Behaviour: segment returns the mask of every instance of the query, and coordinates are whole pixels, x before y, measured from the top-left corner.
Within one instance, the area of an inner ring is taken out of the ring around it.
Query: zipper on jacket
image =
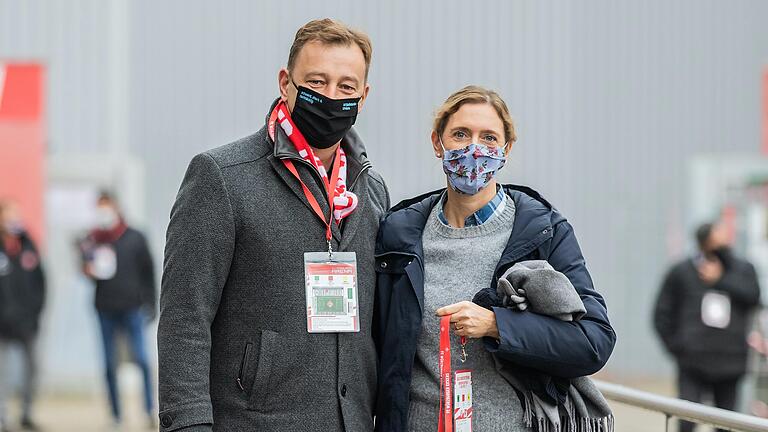
[[[302,158],[299,158],[292,155],[286,154],[275,155],[282,161],[284,159],[289,159],[295,162],[299,162],[303,164],[309,168],[313,176],[323,185],[323,180],[320,175],[316,168],[310,163]],[[361,171],[357,175],[354,180],[346,189],[351,191],[359,179],[372,165],[370,162],[366,161],[362,166]],[[327,200],[328,196],[327,192],[324,187],[320,187],[321,190]]]
[[[364,163],[360,171],[347,189],[347,190],[351,192],[354,187],[361,176],[372,166],[370,162],[365,162],[367,163]],[[339,226],[339,230],[341,234],[343,232],[343,228],[346,221],[346,217],[340,221]]]
[[[356,184],[359,179],[366,171],[372,167],[372,165],[370,162],[366,161],[361,168],[360,172],[357,175],[353,181],[347,189],[347,190],[352,191],[353,188]]]
[[[322,184],[323,181],[317,169],[310,163],[302,158],[299,158],[289,154],[279,154],[275,156],[281,160],[286,159],[301,163],[308,167],[313,176]],[[352,182],[346,189],[350,192],[363,174],[373,166],[369,161],[364,162],[360,171]],[[324,187],[321,187],[321,193],[323,193],[325,199],[328,200],[328,194]],[[342,231],[343,225],[346,219],[342,219],[342,220],[338,227],[340,232]]]
[[[243,385],[244,378],[243,374],[248,360],[252,344],[248,342],[245,347],[244,353],[242,358],[240,367],[238,375],[236,382],[241,391],[245,391],[244,384]]]
[[[301,158],[288,154],[282,154],[280,155],[276,155],[281,161],[285,159],[289,159],[294,162],[298,162],[304,165],[309,168],[309,170],[315,178],[317,180],[319,180],[320,184],[323,184],[323,181],[317,169],[309,162]],[[320,187],[325,196],[327,201],[327,192],[324,187]]]

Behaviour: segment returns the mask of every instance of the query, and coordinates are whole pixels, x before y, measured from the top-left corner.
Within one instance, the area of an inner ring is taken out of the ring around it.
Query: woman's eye
[[[454,137],[458,139],[463,139],[467,137],[466,133],[465,133],[462,131],[458,131],[454,133]]]
[[[484,137],[484,140],[488,142],[496,142],[497,140],[498,139],[494,136],[492,135],[488,135]]]

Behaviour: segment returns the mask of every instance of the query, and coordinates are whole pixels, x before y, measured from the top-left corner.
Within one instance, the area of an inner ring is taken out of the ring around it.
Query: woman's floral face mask
[[[487,186],[498,172],[506,163],[505,149],[507,145],[500,147],[490,147],[476,143],[472,143],[463,148],[454,150],[444,150],[443,159],[443,168],[448,177],[449,183],[454,190],[461,193],[471,195],[476,194]]]

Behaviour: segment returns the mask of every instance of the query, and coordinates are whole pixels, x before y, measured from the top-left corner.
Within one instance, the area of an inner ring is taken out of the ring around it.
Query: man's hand
[[[457,303],[445,306],[437,310],[436,315],[439,316],[451,315],[450,321],[454,330],[455,334],[472,338],[491,337],[495,339],[499,339],[499,334],[496,322],[495,313],[484,308],[469,301],[464,301]]]
[[[706,258],[701,260],[697,267],[700,279],[708,285],[712,285],[720,280],[723,274],[723,265],[719,260]]]

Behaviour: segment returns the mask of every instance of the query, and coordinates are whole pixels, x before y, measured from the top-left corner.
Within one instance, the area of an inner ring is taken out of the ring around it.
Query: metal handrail
[[[665,414],[667,417],[672,416],[697,423],[721,428],[747,432],[768,432],[768,419],[761,418],[670,397],[663,396],[638,390],[624,386],[597,380],[594,380],[596,386],[607,399],[617,402]]]

